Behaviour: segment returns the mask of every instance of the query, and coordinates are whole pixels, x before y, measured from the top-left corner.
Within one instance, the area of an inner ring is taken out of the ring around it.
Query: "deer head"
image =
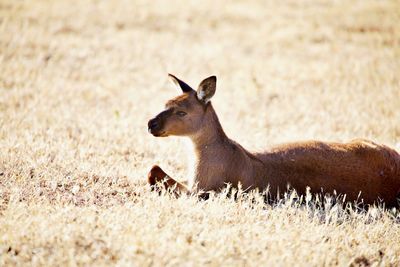
[[[216,88],[216,76],[211,76],[203,80],[199,85],[197,91],[194,90],[184,82],[170,73],[169,76],[172,80],[182,92],[182,94],[168,101],[165,106],[165,109],[148,122],[148,132],[157,137],[164,137],[172,135],[177,136],[191,136],[200,130],[206,122],[204,119],[207,109],[210,105],[210,99],[215,94]]]

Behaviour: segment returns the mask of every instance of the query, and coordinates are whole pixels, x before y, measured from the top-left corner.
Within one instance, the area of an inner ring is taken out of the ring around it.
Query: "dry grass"
[[[195,85],[204,77],[215,73],[219,78],[214,104],[228,135],[252,150],[260,150],[275,143],[305,139],[344,141],[357,137],[364,137],[400,148],[400,6],[399,1],[233,1],[179,1],[24,1],[0,0],[0,265],[123,265],[134,266],[165,265],[249,266],[400,265],[400,227],[398,213],[373,209],[366,212],[344,212],[338,207],[315,209],[308,205],[297,207],[290,199],[275,206],[264,205],[256,194],[252,200],[234,201],[218,195],[203,203],[192,197],[175,199],[150,193],[145,183],[146,173],[153,164],[159,164],[175,177],[183,179],[186,172],[186,159],[183,141],[178,138],[156,139],[146,133],[146,121],[162,109],[163,102],[177,94],[165,75],[171,72]]]

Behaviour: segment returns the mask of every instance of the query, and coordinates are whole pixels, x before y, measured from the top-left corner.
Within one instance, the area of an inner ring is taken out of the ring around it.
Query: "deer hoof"
[[[159,182],[163,180],[167,175],[158,165],[154,165],[151,169],[148,174],[148,183],[152,186]]]

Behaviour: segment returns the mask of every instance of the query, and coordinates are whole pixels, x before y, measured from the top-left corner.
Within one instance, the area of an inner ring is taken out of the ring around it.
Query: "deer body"
[[[193,143],[195,156],[194,175],[188,181],[188,188],[168,176],[157,166],[152,169],[149,174],[149,180],[151,184],[166,178],[165,186],[175,186],[177,191],[184,192],[220,190],[228,183],[236,186],[240,183],[243,189],[251,189],[258,188],[262,190],[269,188],[272,195],[285,191],[288,185],[302,195],[308,186],[312,192],[335,192],[346,195],[347,200],[363,199],[364,203],[372,203],[378,199],[384,200],[387,205],[395,206],[400,189],[400,155],[392,149],[366,140],[356,140],[349,143],[327,143],[315,141],[292,143],[274,147],[263,153],[251,153],[225,135],[217,116],[209,100],[215,92],[216,77],[207,78],[201,83],[197,92],[192,89],[182,81],[171,75],[174,82],[183,90],[184,94],[168,102],[165,111],[161,112],[157,117],[149,121],[149,131],[156,136],[181,135],[189,137]]]
[[[364,140],[355,140],[349,143],[326,143],[314,141],[289,144],[276,147],[269,152],[258,155],[266,166],[265,174],[269,179],[272,193],[278,189],[284,189],[287,183],[299,193],[305,193],[305,186],[310,187],[312,192],[327,192],[331,193],[335,191],[341,194],[345,194],[347,200],[363,199],[364,203],[372,203],[379,199],[384,200],[387,204],[392,206],[397,204],[396,198],[400,190],[400,156],[393,149]]]

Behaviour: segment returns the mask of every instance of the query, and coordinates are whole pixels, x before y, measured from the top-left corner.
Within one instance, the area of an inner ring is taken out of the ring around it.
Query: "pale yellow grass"
[[[184,144],[180,138],[157,139],[146,133],[147,120],[161,110],[164,102],[177,93],[167,79],[168,71],[196,86],[201,79],[213,74],[218,75],[218,88],[213,102],[228,135],[252,150],[261,150],[275,143],[307,139],[346,141],[358,137],[368,138],[400,149],[400,1],[178,1],[24,1],[0,0],[0,266],[16,265],[45,266],[67,265],[176,266],[269,266],[384,265],[400,266],[400,226],[398,213],[373,209],[363,213],[344,212],[338,207],[316,210],[310,206],[292,207],[289,200],[276,206],[264,205],[260,199],[234,201],[218,195],[203,203],[192,197],[175,199],[150,193],[144,179],[152,164],[158,164],[175,177],[183,181],[187,171]]]

